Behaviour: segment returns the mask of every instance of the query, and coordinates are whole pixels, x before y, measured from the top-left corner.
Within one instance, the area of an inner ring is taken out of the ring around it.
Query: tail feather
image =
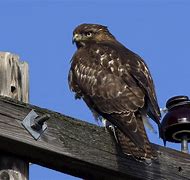
[[[118,129],[116,130],[117,134],[117,138],[121,147],[122,151],[124,154],[133,156],[134,158],[138,160],[149,159],[155,159],[157,156],[156,151],[152,148],[150,143],[147,140],[147,144],[146,142],[144,149],[138,147],[126,136],[119,130]]]
[[[139,146],[130,138],[119,129],[117,128],[116,130],[117,138],[121,147],[123,153],[127,155],[131,155],[136,159],[140,160],[147,159],[154,159],[157,157],[157,153],[156,152],[152,147],[148,139],[144,126],[143,121],[140,115],[137,115],[136,117],[137,123],[137,127],[139,135],[143,140],[143,146]]]

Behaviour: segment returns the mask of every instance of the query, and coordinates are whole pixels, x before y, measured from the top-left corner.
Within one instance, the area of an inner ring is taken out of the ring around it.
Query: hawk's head
[[[73,42],[75,42],[78,48],[82,46],[84,46],[89,42],[95,41],[96,42],[107,40],[115,40],[114,36],[110,33],[106,26],[95,24],[82,24],[75,28],[75,29],[73,33]]]

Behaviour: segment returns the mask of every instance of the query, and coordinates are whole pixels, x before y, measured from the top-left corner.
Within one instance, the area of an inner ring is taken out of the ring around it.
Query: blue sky
[[[95,123],[91,113],[82,101],[75,101],[72,94],[69,90],[67,80],[67,76],[70,65],[69,61],[76,49],[71,42],[73,29],[79,24],[84,23],[99,23],[107,26],[117,39],[130,49],[138,54],[145,60],[149,67],[155,82],[160,107],[164,107],[167,99],[176,95],[190,95],[190,87],[189,83],[190,71],[190,27],[189,23],[190,11],[190,1],[186,0],[106,0],[13,0],[0,0],[0,51],[7,51],[15,53],[28,62],[30,67],[30,103],[90,122]],[[71,180],[76,178],[51,170],[33,164],[30,169],[30,180],[37,180],[45,179],[50,180],[59,180],[64,179]],[[162,144],[157,135],[148,132],[151,141],[158,144]],[[179,149],[180,146],[168,143],[169,147]]]

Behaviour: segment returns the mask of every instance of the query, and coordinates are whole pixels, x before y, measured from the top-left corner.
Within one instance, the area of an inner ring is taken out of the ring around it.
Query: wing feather
[[[157,103],[157,101],[154,84],[149,70],[146,64],[139,56],[127,49],[128,53],[125,54],[130,54],[130,59],[128,58],[126,58],[126,64],[128,71],[131,75],[138,83],[140,87],[144,89],[145,94],[146,98],[146,103],[148,111],[148,113],[153,120],[159,125],[160,125],[160,116],[161,116],[159,107]],[[133,60],[134,61],[129,60],[132,58]],[[133,57],[131,57],[132,55]]]

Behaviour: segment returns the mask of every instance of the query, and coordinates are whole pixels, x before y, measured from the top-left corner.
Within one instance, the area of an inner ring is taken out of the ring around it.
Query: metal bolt
[[[31,129],[32,128],[39,131],[41,128],[42,130],[42,127],[45,121],[47,121],[50,117],[50,115],[49,114],[45,114],[42,116],[38,116],[40,117],[35,118],[33,124],[31,125]]]
[[[188,143],[187,136],[184,135],[181,140],[182,140],[181,143],[181,151],[185,153],[188,153]]]

